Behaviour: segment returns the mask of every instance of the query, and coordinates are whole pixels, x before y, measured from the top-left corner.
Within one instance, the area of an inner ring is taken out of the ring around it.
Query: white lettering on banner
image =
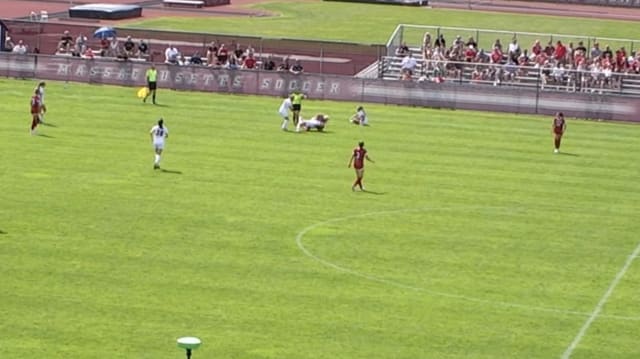
[[[170,80],[169,79],[169,75],[170,75],[169,71],[159,71],[159,74],[158,81],[163,82]]]
[[[205,75],[204,76],[204,85],[207,86],[216,78],[211,74],[207,74]]]
[[[261,80],[260,86],[260,90],[274,90],[279,91],[285,89],[288,91],[292,91],[296,89],[300,89],[304,92],[309,93],[309,92],[321,94],[324,93],[327,83],[323,81],[306,80],[301,83],[298,79],[294,79],[288,80],[280,78],[275,79],[270,77],[266,77]],[[329,89],[331,94],[340,94],[340,82],[329,82]]]
[[[57,76],[58,75],[62,75],[67,76],[70,70],[71,66],[70,64],[58,64]]]
[[[83,64],[82,64],[78,66],[75,71],[75,76],[78,77],[84,77],[87,75],[88,71],[87,66]]]

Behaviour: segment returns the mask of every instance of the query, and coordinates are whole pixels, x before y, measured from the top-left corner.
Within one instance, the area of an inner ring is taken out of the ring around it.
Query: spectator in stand
[[[136,48],[135,44],[132,39],[131,36],[127,36],[126,40],[123,45],[124,51],[124,55],[128,58],[132,57],[134,56],[134,52]]]
[[[406,42],[402,42],[400,46],[396,49],[395,54],[397,56],[403,57],[410,53],[410,50]]]
[[[245,51],[246,50],[242,49],[241,44],[237,43],[235,45],[234,54],[237,59],[241,59],[244,57]]]
[[[290,68],[289,58],[290,57],[286,56],[283,58],[283,62],[278,66],[278,71],[284,72],[288,72]]]
[[[403,80],[411,80],[417,66],[417,61],[413,57],[411,53],[408,54],[408,55],[404,57],[401,63],[401,75]]]
[[[640,73],[640,51],[637,51],[634,57],[630,59],[629,60],[629,66],[633,72],[634,73]]]
[[[555,50],[553,56],[554,59],[558,62],[562,64],[566,63],[566,58],[568,51],[568,49],[559,39],[556,44]]]
[[[10,52],[14,50],[12,49],[16,46],[15,45],[10,36],[7,36],[5,40],[4,47],[5,51]]]
[[[180,54],[178,58],[177,63],[180,66],[185,66],[190,64],[189,60],[187,60],[183,54]]]
[[[264,70],[271,71],[275,70],[276,68],[275,62],[273,60],[273,56],[271,55],[269,55],[265,61],[264,60],[262,66]]]
[[[192,65],[203,65],[203,61],[200,55],[199,56],[199,52],[196,52],[190,57],[189,62]]]
[[[536,57],[541,54],[543,50],[539,39],[537,39],[532,46],[531,50],[530,59],[532,59],[532,61]]]
[[[461,47],[463,45],[463,41],[461,37],[461,35],[457,35],[455,40],[453,44],[454,47]]]
[[[17,44],[13,47],[12,52],[15,54],[23,55],[27,53],[27,48],[24,44],[22,40],[19,40]]]
[[[499,47],[495,46],[494,46],[493,50],[490,56],[490,62],[495,64],[499,64],[503,62],[503,56],[502,52]]]
[[[446,48],[446,41],[443,34],[440,34],[436,39],[434,42],[434,47],[441,48]]]
[[[475,59],[477,54],[476,48],[472,44],[467,46],[464,53],[465,61],[468,62],[474,62]]]
[[[74,55],[76,56],[80,56],[85,53],[86,49],[87,38],[83,34],[79,34],[75,41],[74,51]]]
[[[591,59],[595,59],[599,58],[602,54],[602,52],[599,46],[599,42],[595,42],[590,52],[590,57]]]
[[[602,58],[607,59],[610,61],[612,60],[613,54],[612,50],[611,50],[609,45],[607,45],[606,44],[605,49],[602,53]]]
[[[108,39],[104,38],[103,37],[100,41],[100,53],[102,57],[104,57],[108,56],[109,48],[109,43]]]
[[[165,51],[165,63],[170,64],[178,64],[179,56],[180,58],[180,53],[178,49],[172,44],[169,44]]]
[[[290,69],[290,71],[291,73],[296,75],[301,74],[304,72],[304,69],[299,59],[296,59],[294,64]]]
[[[218,63],[222,65],[226,64],[228,62],[229,56],[229,52],[227,48],[226,48],[224,44],[220,44],[217,54]]]
[[[255,59],[255,49],[251,46],[253,45],[249,44],[245,51],[244,56],[247,57],[250,55],[254,56]]]
[[[59,52],[63,53],[67,53],[71,51],[70,50],[74,42],[74,41],[68,30],[65,30],[62,36],[58,45]]]
[[[585,46],[584,45],[583,41],[579,41],[577,47],[576,45],[575,51],[583,51],[581,52],[586,53],[587,50]]]
[[[421,47],[422,52],[423,60],[427,60],[431,58],[432,46],[432,42],[431,35],[429,32],[425,32],[424,37],[423,35],[422,49]]]
[[[120,55],[120,51],[119,42],[117,38],[115,36],[111,38],[109,45],[109,56],[112,57],[119,57]]]
[[[216,66],[218,62],[217,59],[217,55],[218,49],[216,45],[215,41],[209,45],[207,49],[206,56],[207,66],[211,67]]]
[[[554,55],[555,49],[551,40],[547,43],[547,44],[545,48],[544,47],[544,52],[547,57],[553,57]]]
[[[94,59],[94,53],[91,47],[87,46],[84,52],[81,57],[87,59]]]
[[[138,51],[137,55],[139,59],[140,58],[145,58],[145,59],[149,57],[149,49],[148,44],[144,41],[146,40],[141,39],[140,42],[137,47]]]
[[[245,59],[242,65],[242,69],[254,69],[256,66],[256,60],[254,57],[253,53],[249,53]]]
[[[231,70],[235,70],[239,68],[238,61],[237,63],[237,58],[234,56],[229,56],[226,63],[221,66],[225,69]]]
[[[494,50],[496,47],[500,50],[501,54],[503,52],[503,48],[501,42],[499,38],[497,38],[494,43],[493,46]]]
[[[475,50],[476,49],[478,48],[478,45],[474,38],[475,37],[469,37],[466,43],[465,44],[466,47],[473,46]]]
[[[516,38],[513,38],[512,42],[509,44],[508,51],[508,56],[512,61],[512,62],[516,63],[521,53],[521,50]]]

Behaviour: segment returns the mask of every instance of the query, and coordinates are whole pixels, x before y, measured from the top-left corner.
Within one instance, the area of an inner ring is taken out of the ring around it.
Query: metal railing
[[[585,92],[603,94],[622,95],[640,97],[640,74],[631,72],[614,72],[601,68],[590,70],[580,70],[556,66],[552,67],[520,66],[513,64],[502,64],[428,60],[416,59],[417,66],[413,70],[410,76],[403,75],[401,57],[389,56],[382,58],[379,64],[379,72],[381,78],[425,82],[447,83],[524,88],[530,88],[543,91]]]

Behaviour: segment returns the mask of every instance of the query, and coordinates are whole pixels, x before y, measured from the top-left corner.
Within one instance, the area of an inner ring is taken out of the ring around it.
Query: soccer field
[[[561,155],[552,155],[551,118],[365,104],[372,126],[361,129],[346,122],[357,104],[307,100],[302,108],[305,118],[322,111],[332,116],[325,134],[280,132],[277,110],[281,99],[159,90],[159,106],[141,104],[132,88],[50,82],[47,87],[48,125],[39,128],[40,136],[29,136],[28,99],[36,82],[0,79],[4,110],[0,126],[0,315],[0,358],[185,358],[174,342],[180,336],[198,336],[204,343],[192,358],[383,358],[639,358],[637,334],[640,330],[640,269],[632,257],[639,249],[640,126],[569,119]],[[354,170],[346,168],[352,149],[362,138],[376,163],[368,163],[365,181],[368,192],[351,192]],[[162,115],[170,132],[160,171],[154,171],[149,130]]]

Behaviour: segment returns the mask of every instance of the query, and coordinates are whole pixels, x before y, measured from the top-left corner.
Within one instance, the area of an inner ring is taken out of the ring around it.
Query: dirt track
[[[634,21],[640,20],[640,9],[567,4],[540,3],[529,1],[486,0],[430,0],[430,6],[434,8],[448,8],[475,11],[503,12],[563,16],[573,16],[603,19],[612,19]],[[102,3],[117,3],[126,4],[145,3],[143,14],[144,18],[149,18],[161,16],[192,16],[196,17],[221,15],[234,16],[265,16],[262,12],[246,8],[246,5],[264,2],[266,0],[232,0],[232,4],[195,10],[189,10],[163,7],[160,0],[149,6],[150,1],[134,0],[103,0]],[[51,13],[64,13],[68,8],[68,3],[64,1],[2,0],[2,18],[16,18],[28,16],[30,11],[47,10]],[[298,0],[295,2],[306,1],[319,1],[317,0]],[[293,0],[278,0],[282,1],[295,1]]]
[[[430,0],[430,6],[434,8],[449,8],[476,11],[519,13],[560,16],[583,17],[599,19],[609,19],[635,21],[640,20],[640,8],[607,7],[602,6],[567,4],[562,3],[558,4],[527,1],[485,0]]]

